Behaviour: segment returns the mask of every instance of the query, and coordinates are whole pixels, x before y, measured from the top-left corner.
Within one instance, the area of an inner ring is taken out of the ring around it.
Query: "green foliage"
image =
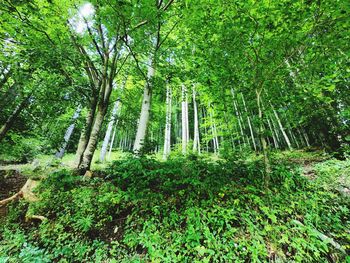
[[[129,157],[116,161],[99,176],[89,180],[85,180],[66,171],[58,171],[52,174],[43,182],[38,190],[42,201],[30,205],[27,213],[46,216],[48,220],[36,225],[14,224],[14,220],[20,221],[22,211],[26,208],[19,203],[11,207],[9,218],[1,230],[2,237],[0,245],[3,258],[13,258],[12,262],[20,261],[22,257],[32,260],[36,258],[73,262],[99,262],[110,259],[114,262],[245,262],[249,260],[253,262],[264,262],[271,260],[302,262],[325,262],[331,257],[335,262],[344,262],[345,256],[318,235],[319,231],[332,238],[349,252],[350,237],[348,233],[350,201],[337,191],[331,191],[322,184],[310,181],[299,175],[299,169],[289,167],[281,163],[273,165],[270,188],[265,188],[261,172],[262,164],[260,160],[244,161],[237,159],[215,161],[194,155],[186,157],[172,156],[166,163],[145,157]],[[347,169],[348,164],[340,161],[320,164],[316,171],[324,174]],[[294,223],[302,221],[302,225]]]
[[[26,163],[31,161],[38,155],[42,153],[43,143],[41,139],[34,137],[36,136],[30,135],[24,136],[19,134],[11,133],[5,142],[1,142],[2,147],[0,149],[0,161],[7,163],[15,163],[17,162],[22,163]]]
[[[349,159],[341,161],[335,159],[331,159],[327,161],[320,163],[315,166],[315,172],[317,176],[315,183],[320,184],[324,188],[330,191],[340,191],[346,194],[348,190],[350,193],[350,161]]]

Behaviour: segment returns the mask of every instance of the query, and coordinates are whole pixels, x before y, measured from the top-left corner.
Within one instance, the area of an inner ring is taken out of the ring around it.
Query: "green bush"
[[[40,139],[33,137],[26,137],[14,133],[10,133],[5,141],[2,142],[2,147],[0,147],[0,162],[11,163],[26,163],[32,161],[34,157],[42,153],[41,151],[43,147],[43,143]]]
[[[5,223],[1,232],[4,236],[0,242],[1,251],[5,258],[14,258],[13,262],[20,262],[22,256],[30,259],[38,257],[61,262],[115,262],[263,262],[269,261],[320,262],[331,260],[338,262],[345,262],[345,255],[334,247],[326,240],[321,240],[318,233],[322,233],[333,239],[349,252],[349,199],[299,175],[298,170],[281,164],[273,165],[270,188],[266,189],[263,182],[262,163],[258,161],[223,160],[215,162],[195,155],[185,157],[173,156],[164,163],[152,158],[143,157],[137,158],[129,157],[112,163],[100,177],[89,180],[85,180],[67,171],[59,171],[50,175],[40,186],[41,202],[30,204],[28,213],[46,216],[48,220],[38,225],[19,225],[13,227],[15,217],[22,217],[18,211],[25,208],[21,203],[14,205],[10,210],[12,221]]]

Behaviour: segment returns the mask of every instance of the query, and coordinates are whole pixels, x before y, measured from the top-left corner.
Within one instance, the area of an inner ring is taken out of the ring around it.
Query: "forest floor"
[[[134,158],[129,154],[113,153],[113,162],[99,163],[96,155],[92,166],[96,177],[86,180],[72,174],[73,155],[67,155],[60,164],[48,156],[41,156],[29,164],[1,166],[0,171],[0,198],[5,198],[19,190],[27,178],[40,178],[42,182],[37,191],[41,201],[30,203],[22,201],[11,203],[0,221],[0,262],[178,262],[247,262],[346,262],[350,260],[346,255],[350,253],[350,200],[349,196],[350,182],[350,160],[337,160],[321,151],[312,152],[300,151],[271,152],[272,172],[268,190],[264,185],[261,175],[262,163],[259,156],[249,154],[238,159],[234,156],[224,159],[211,156],[201,157],[191,155],[187,157],[174,156],[168,161],[161,161],[159,155],[148,158]],[[39,220],[25,221],[28,215],[39,216]]]

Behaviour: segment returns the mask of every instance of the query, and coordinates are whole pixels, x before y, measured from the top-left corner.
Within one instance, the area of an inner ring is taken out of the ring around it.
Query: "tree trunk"
[[[187,151],[187,144],[189,139],[188,136],[188,110],[187,103],[188,105],[187,98],[187,92],[186,88],[184,84],[182,84],[182,152],[184,155]]]
[[[72,118],[70,126],[68,127],[64,136],[64,140],[59,150],[59,151],[56,152],[55,157],[60,159],[62,158],[64,154],[69,141],[72,134],[74,130],[76,122],[80,114],[81,110],[81,108],[80,104],[74,113]]]
[[[217,154],[219,153],[219,143],[217,133],[216,125],[213,117],[212,110],[210,110],[210,108],[210,104],[209,107],[210,113],[209,111],[211,125],[211,129],[213,138],[213,143],[214,153]]]
[[[270,101],[270,105],[272,109],[278,124],[281,131],[286,142],[289,149],[290,150],[292,150],[292,147],[289,139],[287,134],[286,133],[282,124],[278,115],[277,111],[276,111]]]
[[[263,114],[261,102],[261,90],[256,89],[256,96],[258,109],[259,123],[259,135],[264,158],[265,174],[265,182],[266,186],[268,186],[269,180],[269,175],[271,172],[270,162],[268,156],[268,151],[265,136],[263,121]]]
[[[277,139],[275,135],[275,132],[271,124],[269,116],[267,116],[267,120],[269,128],[270,129],[274,144],[275,148],[278,149],[279,147]]]
[[[139,121],[135,140],[133,148],[134,153],[135,152],[139,152],[142,147],[142,146],[145,141],[149,119],[151,105],[152,93],[153,79],[155,72],[154,63],[155,65],[154,61],[155,53],[150,56],[148,68],[147,79],[144,89],[141,112]]]
[[[75,168],[79,168],[80,165],[83,157],[84,152],[87,146],[92,127],[95,115],[95,113],[97,105],[97,97],[93,96],[91,101],[90,103],[90,107],[86,117],[86,122],[81,134],[78,145],[76,153],[75,162]]]
[[[108,144],[109,144],[111,138],[113,126],[116,121],[118,115],[118,111],[120,111],[120,98],[118,98],[115,102],[113,107],[111,116],[103,142],[101,149],[100,156],[100,161],[104,162],[106,153],[107,153]],[[127,81],[127,76],[124,80],[120,89],[121,93],[124,89]]]
[[[110,160],[112,150],[114,142],[114,141],[116,134],[117,126],[117,122],[116,125],[114,129],[113,135],[111,141],[108,154],[108,160]]]
[[[172,91],[170,86],[167,82],[167,86],[166,105],[166,123],[165,127],[164,146],[163,159],[167,159],[167,158],[170,153],[171,145],[171,126],[172,106]]]
[[[310,147],[310,144],[308,136],[304,129],[303,128],[302,133],[305,139],[307,147]]]
[[[240,113],[239,113],[237,104],[235,98],[234,90],[231,87],[231,93],[233,98],[233,102],[235,110],[236,115],[238,122],[240,133],[243,141],[245,144],[245,139],[243,130],[242,126]],[[240,141],[239,139],[239,143],[240,145]]]
[[[209,143],[207,138],[208,136],[208,132],[206,124],[206,119],[207,119],[205,111],[205,109],[206,108],[202,107],[202,117],[203,115],[202,119],[204,119],[205,124],[202,126],[204,126],[205,140],[205,145],[206,151],[208,154],[209,150],[209,145],[208,145]]]
[[[105,135],[102,145],[100,155],[100,161],[103,162],[104,162],[106,153],[107,153],[108,144],[109,144],[112,133],[113,126],[116,120],[119,107],[120,103],[119,98],[118,99],[114,104],[111,116]]]
[[[94,122],[85,151],[84,151],[82,160],[80,166],[78,168],[81,174],[85,174],[90,168],[93,156],[97,146],[99,133],[103,123],[108,107],[113,84],[112,85],[113,76],[108,76],[106,71],[108,66],[105,66],[105,71],[103,75],[104,77],[101,88],[98,90],[100,91],[98,104],[97,107],[97,112],[95,115]],[[110,74],[114,74],[113,72]]]
[[[251,137],[253,145],[255,151],[257,151],[257,149],[254,135],[252,126],[248,111],[246,105],[244,97],[242,93],[241,94],[243,103],[245,111],[247,115],[247,119],[249,127],[250,133],[251,133]]]
[[[25,108],[30,99],[31,95],[30,95],[23,99],[22,101],[15,109],[5,122],[0,129],[0,142],[1,142],[7,133],[8,131],[12,126],[15,120],[23,109]]]
[[[91,168],[90,167],[92,160],[94,152],[95,152],[98,140],[98,136],[103,122],[106,111],[107,110],[102,108],[97,111],[93,127],[92,128],[88,143],[84,152],[82,161],[79,167],[79,170],[83,173],[84,173]]]
[[[200,141],[199,132],[198,115],[198,111],[196,99],[196,93],[194,85],[193,87],[193,97],[194,115],[194,133],[193,148],[193,152],[198,152],[199,155],[200,153]]]

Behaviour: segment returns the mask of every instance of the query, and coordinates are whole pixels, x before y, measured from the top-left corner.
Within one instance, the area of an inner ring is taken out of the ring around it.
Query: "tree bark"
[[[309,137],[308,136],[304,129],[303,128],[302,133],[305,139],[307,146],[308,147],[310,147]]]
[[[241,120],[240,112],[239,112],[235,96],[234,91],[231,87],[231,93],[233,98],[233,102],[236,115],[238,122],[238,124],[241,136],[244,144],[245,144],[245,138],[242,125]],[[240,144],[240,140],[238,139],[239,140],[239,144]]]
[[[142,102],[141,112],[138,125],[136,136],[133,148],[133,151],[136,152],[140,151],[145,140],[146,136],[150,113],[152,94],[153,78],[155,74],[155,67],[154,69],[155,61],[155,55],[156,54],[152,53],[149,59],[147,78],[144,90]]]
[[[274,144],[275,148],[278,149],[279,147],[277,139],[275,135],[275,132],[271,124],[269,116],[267,116],[267,120],[269,128],[270,129]]]
[[[214,153],[217,154],[219,153],[219,144],[217,132],[216,124],[213,117],[212,110],[210,108],[210,104],[209,106],[209,112],[211,125],[211,129],[213,138],[213,143]]]
[[[193,87],[193,97],[194,115],[194,133],[193,148],[193,152],[198,152],[199,155],[200,153],[200,143],[199,130],[198,115],[198,111],[196,99],[196,93],[194,85]]]
[[[284,138],[289,149],[290,150],[292,150],[292,147],[289,139],[287,134],[286,133],[282,124],[279,117],[277,112],[271,103],[270,101],[270,105],[272,109],[278,124],[281,132],[282,132]]]
[[[166,121],[165,130],[163,155],[163,159],[167,159],[168,155],[170,154],[171,144],[171,126],[172,106],[172,91],[170,86],[167,82],[167,86],[166,105]]]
[[[83,175],[88,169],[89,171],[90,167],[95,150],[97,145],[99,132],[100,132],[106,111],[107,110],[102,108],[97,111],[93,127],[92,128],[88,143],[84,152],[81,164],[80,163],[79,169]]]
[[[55,157],[60,159],[62,158],[64,154],[69,141],[72,134],[74,130],[76,122],[80,114],[81,110],[81,107],[80,104],[74,113],[72,118],[70,126],[67,129],[64,136],[64,140],[59,150],[56,152]]]
[[[31,95],[28,96],[22,100],[22,101],[15,109],[12,113],[7,119],[0,129],[0,143],[6,135],[9,130],[12,126],[14,122],[20,113],[27,105],[31,97]]]
[[[118,112],[120,111],[120,98],[118,98],[113,107],[111,116],[103,142],[101,149],[100,156],[100,160],[103,162],[105,160],[105,156],[107,152],[108,145],[110,141],[112,133],[113,126],[118,116]],[[123,91],[125,87],[127,80],[127,76],[123,82],[120,91]]]
[[[182,152],[184,155],[187,151],[187,145],[189,140],[188,135],[188,110],[187,103],[188,105],[187,96],[187,92],[186,88],[184,84],[182,84],[182,126]]]
[[[259,135],[261,143],[261,145],[263,153],[265,170],[265,183],[267,187],[269,182],[269,178],[271,171],[270,162],[268,156],[268,151],[265,136],[263,120],[263,114],[261,102],[261,89],[260,91],[257,87],[256,91],[256,95],[258,110],[259,122]]]
[[[243,103],[245,111],[247,115],[247,119],[249,127],[250,133],[251,133],[251,137],[253,145],[255,151],[257,151],[257,150],[254,134],[251,122],[248,111],[246,105],[244,97],[242,93],[241,94]]]
[[[113,135],[111,141],[108,154],[108,159],[110,160],[112,150],[114,142],[114,141],[116,134],[117,124],[116,122],[116,127],[114,129]]]
[[[207,117],[205,112],[205,108],[203,106],[202,108],[202,114],[205,124],[202,126],[204,126],[205,140],[205,146],[207,154],[209,151],[209,141],[207,140],[208,134],[208,130],[206,125],[206,121]]]
[[[107,111],[108,109],[109,101],[112,90],[113,85],[114,73],[112,69],[109,77],[107,73],[108,63],[107,61],[104,70],[102,85],[100,89],[99,99],[97,107],[97,111],[95,115],[94,121],[86,148],[83,154],[83,157],[78,169],[81,174],[85,174],[90,168],[93,156],[97,146],[99,133]],[[106,62],[107,58],[105,58]]]
[[[117,117],[117,113],[119,106],[119,100],[117,100],[114,105],[112,112],[111,118],[108,124],[107,130],[104,138],[100,154],[100,160],[103,162],[105,159],[105,157],[112,132],[113,127],[115,120]]]
[[[86,122],[81,134],[78,145],[75,158],[75,168],[79,168],[80,165],[83,157],[84,152],[87,146],[92,127],[95,115],[95,113],[97,105],[97,96],[93,95],[91,99],[89,110],[86,117]]]
[[[114,104],[111,116],[105,135],[101,149],[100,156],[100,161],[104,162],[105,160],[105,156],[107,152],[108,145],[110,141],[112,133],[113,126],[116,120],[119,107],[120,103],[119,98],[118,99]]]

